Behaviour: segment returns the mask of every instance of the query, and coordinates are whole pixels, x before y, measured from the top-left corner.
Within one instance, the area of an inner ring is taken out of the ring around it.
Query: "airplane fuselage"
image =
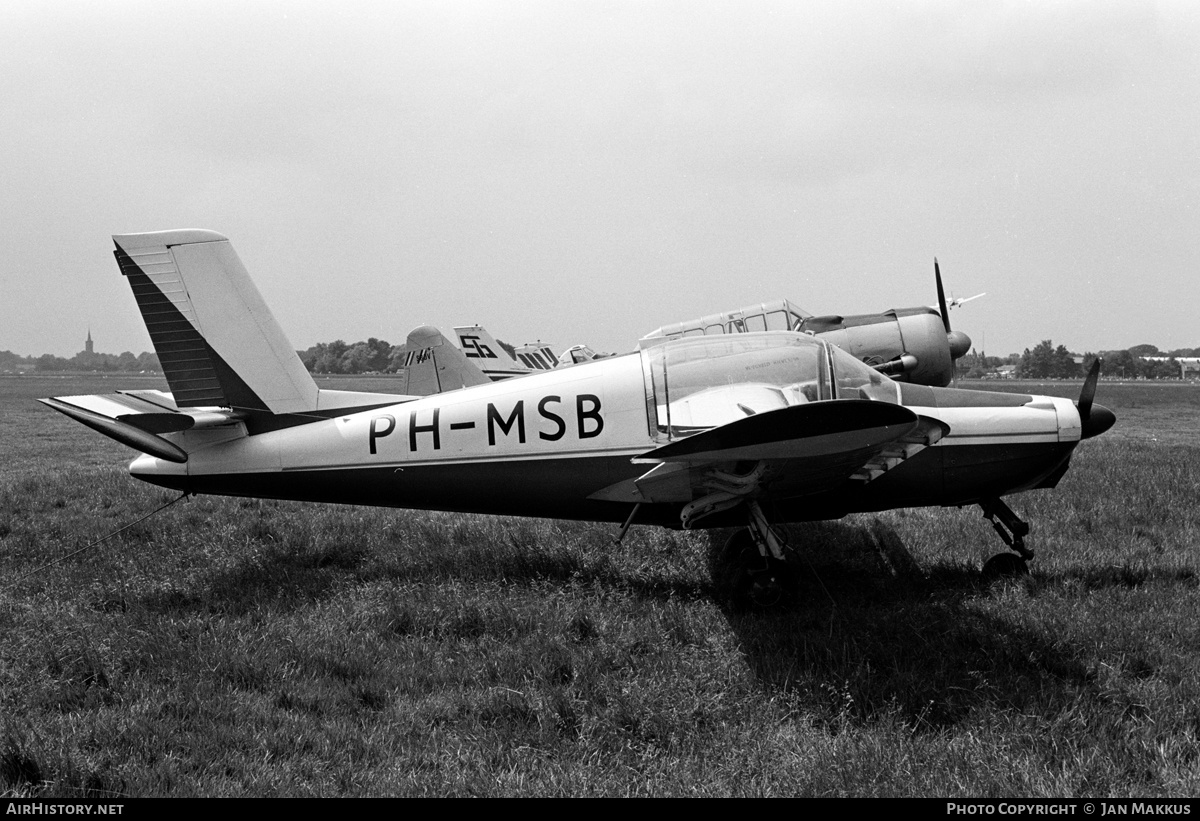
[[[129,466],[133,476],[155,484],[196,493],[601,521],[625,521],[638,498],[613,490],[641,477],[652,465],[632,461],[672,439],[655,421],[656,406],[644,352],[440,394],[247,436],[242,422],[222,428],[180,432],[169,437],[189,454],[182,465],[142,455]],[[1080,418],[1073,403],[1063,399],[905,386],[895,386],[897,403],[950,428],[947,435],[869,481],[840,479],[825,486],[767,486],[763,498],[777,521],[836,518],[847,513],[902,507],[966,504],[1056,482],[1080,436]],[[644,502],[636,521],[678,527],[685,498]],[[734,520],[718,515],[704,521],[704,526],[722,526]]]

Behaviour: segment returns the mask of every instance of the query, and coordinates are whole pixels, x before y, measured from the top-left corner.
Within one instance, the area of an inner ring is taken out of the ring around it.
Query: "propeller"
[[[953,331],[950,324],[949,309],[945,297],[944,289],[937,257],[934,261],[939,310],[943,321],[952,360],[956,360],[962,357],[970,350],[972,342],[968,334]],[[962,301],[955,300],[955,304],[961,304]]]
[[[1093,363],[1085,380],[1077,406],[1081,419],[1085,421],[1089,419],[1098,382],[1098,378],[1102,365],[1101,358],[1096,358]]]
[[[1099,375],[1102,365],[1102,360],[1098,357],[1093,363],[1085,380],[1078,402],[1076,403],[1081,422],[1081,438],[1086,439],[1099,435],[1112,427],[1116,420],[1115,414],[1107,408],[1093,403],[1097,387]]]
[[[935,276],[938,298],[939,309],[946,332],[951,333],[949,313],[945,297],[942,279],[937,258],[934,258],[935,272]]]

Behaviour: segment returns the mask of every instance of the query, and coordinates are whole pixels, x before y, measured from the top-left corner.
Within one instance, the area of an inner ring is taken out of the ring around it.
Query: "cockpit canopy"
[[[897,384],[838,348],[810,335],[787,332],[764,332],[676,339],[641,351],[646,381],[648,416],[652,434],[663,440],[677,439],[749,416],[804,403],[851,398],[899,403]]]

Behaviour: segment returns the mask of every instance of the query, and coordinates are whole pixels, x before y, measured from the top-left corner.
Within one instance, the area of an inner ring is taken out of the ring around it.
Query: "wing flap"
[[[945,422],[928,417],[920,416],[917,427],[911,432],[885,445],[849,478],[865,483],[873,481],[918,453],[925,448],[938,443],[949,431],[949,427]]]
[[[700,482],[700,472],[680,463],[663,462],[656,465],[640,476],[610,485],[590,495],[589,499],[627,503],[652,502],[689,502],[694,496],[693,487]]]

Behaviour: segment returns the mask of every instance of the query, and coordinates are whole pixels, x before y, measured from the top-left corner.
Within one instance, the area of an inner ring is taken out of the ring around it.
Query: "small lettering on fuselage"
[[[499,442],[513,440],[520,444],[527,444],[526,405],[523,398],[508,406],[488,402],[482,423],[486,427],[488,447],[495,447]],[[441,408],[411,410],[407,422],[409,451],[414,453],[424,450],[439,451],[442,447]],[[550,394],[537,401],[536,416],[530,426],[535,428],[539,440],[553,442],[563,439],[570,429],[563,407],[563,397]],[[580,441],[598,437],[604,429],[601,400],[591,393],[574,396],[574,434]],[[369,454],[376,455],[378,441],[396,432],[397,420],[393,414],[381,414],[371,419],[368,436]],[[456,421],[448,425],[448,431],[475,430],[477,421]]]

